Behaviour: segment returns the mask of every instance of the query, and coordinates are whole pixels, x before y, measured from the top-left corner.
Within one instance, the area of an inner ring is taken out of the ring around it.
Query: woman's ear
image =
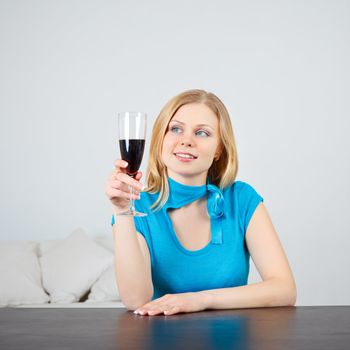
[[[214,160],[218,160],[220,157],[223,149],[223,145],[221,142],[220,144],[217,148],[217,149],[215,153]]]

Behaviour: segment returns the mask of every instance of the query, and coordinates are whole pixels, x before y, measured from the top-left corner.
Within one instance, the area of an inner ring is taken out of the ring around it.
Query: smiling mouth
[[[199,158],[191,154],[187,153],[183,153],[179,152],[180,153],[174,153],[175,156],[185,159],[196,159]]]

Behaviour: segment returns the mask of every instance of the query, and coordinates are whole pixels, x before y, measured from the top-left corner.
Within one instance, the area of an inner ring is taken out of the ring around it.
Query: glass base
[[[135,210],[128,210],[123,212],[117,213],[114,215],[121,216],[131,216],[140,217],[147,216],[147,214],[145,213],[139,212]]]

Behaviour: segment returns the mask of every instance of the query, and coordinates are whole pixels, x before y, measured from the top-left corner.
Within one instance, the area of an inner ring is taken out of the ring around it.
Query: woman
[[[176,96],[165,105],[155,122],[151,141],[146,190],[142,192],[143,186],[140,181],[142,175],[139,171],[135,178],[128,177],[125,170],[127,163],[118,159],[106,186],[106,193],[112,204],[114,213],[128,209],[130,184],[135,189],[136,209],[148,213],[147,217],[117,217],[117,224],[113,225],[116,259],[115,264],[117,282],[121,298],[126,307],[141,315],[174,314],[181,312],[193,312],[208,309],[227,309],[294,305],[296,300],[296,289],[294,279],[286,257],[262,199],[252,187],[246,183],[235,180],[238,166],[235,142],[229,115],[223,103],[214,94],[199,90],[190,90]],[[262,278],[263,282],[247,285],[250,255]]]

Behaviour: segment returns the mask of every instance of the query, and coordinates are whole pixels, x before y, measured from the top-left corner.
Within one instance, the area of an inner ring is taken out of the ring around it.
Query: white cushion
[[[62,240],[54,239],[52,240],[43,240],[39,241],[38,250],[38,256],[40,257],[44,254],[50,249],[59,243]],[[94,241],[100,245],[101,246],[112,252],[114,252],[114,242],[113,238],[94,238]]]
[[[55,240],[42,240],[38,242],[38,256],[39,258],[44,254],[50,249],[57,245],[57,244],[61,241],[57,239]]]
[[[120,301],[120,298],[116,282],[115,275],[115,270],[114,265],[111,265],[100,277],[93,285],[91,289],[91,293],[90,293],[86,302],[95,302],[116,301]]]
[[[1,242],[0,249],[0,306],[16,306],[22,304],[47,303],[49,299],[41,284],[41,278],[40,267],[37,255],[36,256],[37,244],[33,242]]]
[[[125,308],[124,304],[120,301],[97,302],[90,302],[84,301],[86,302],[66,303],[53,303],[39,304],[19,305],[15,307],[19,308]]]
[[[103,247],[110,251],[114,253],[114,241],[112,237],[110,238],[96,238],[95,241],[96,242]]]
[[[65,239],[56,244],[55,246],[43,253],[40,259],[42,270],[43,286],[50,295],[50,303],[65,303],[76,302],[89,290],[91,286],[108,266],[113,262],[113,254],[96,243],[92,238],[88,237],[82,229],[78,229]]]

